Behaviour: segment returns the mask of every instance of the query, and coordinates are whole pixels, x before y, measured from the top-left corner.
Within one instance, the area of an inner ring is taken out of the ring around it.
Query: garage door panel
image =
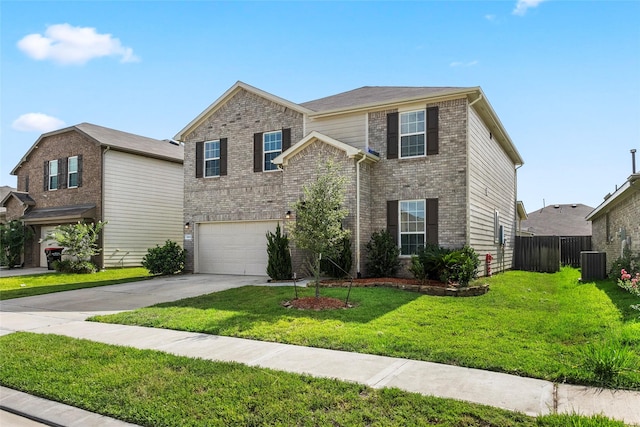
[[[268,260],[266,249],[267,244],[266,231],[275,231],[277,221],[262,221],[258,222],[212,223],[198,224],[198,272],[205,273],[251,275],[266,275],[266,268]]]

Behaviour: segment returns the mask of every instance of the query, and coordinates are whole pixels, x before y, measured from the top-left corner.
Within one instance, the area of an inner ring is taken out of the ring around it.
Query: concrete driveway
[[[27,331],[43,327],[84,320],[89,317],[100,314],[108,314],[135,309],[163,302],[167,302],[248,285],[269,285],[267,276],[244,276],[197,274],[184,275],[156,278],[149,280],[107,286],[82,289],[0,301],[0,335],[18,331]]]

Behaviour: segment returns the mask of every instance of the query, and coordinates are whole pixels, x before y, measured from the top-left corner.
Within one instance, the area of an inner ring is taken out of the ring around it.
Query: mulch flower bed
[[[463,297],[483,295],[489,291],[489,284],[482,284],[465,287],[460,287],[454,284],[448,284],[432,280],[428,280],[424,282],[415,279],[401,278],[365,278],[361,279],[353,279],[352,287],[388,287],[412,291],[435,296],[450,296]],[[348,287],[351,281],[347,280],[323,280],[319,285],[323,287]]]
[[[345,301],[337,298],[319,296],[321,297],[306,297],[294,299],[290,301],[283,301],[282,306],[286,308],[295,308],[301,310],[314,310],[316,311],[334,309],[344,309],[354,307],[350,303],[345,306]]]

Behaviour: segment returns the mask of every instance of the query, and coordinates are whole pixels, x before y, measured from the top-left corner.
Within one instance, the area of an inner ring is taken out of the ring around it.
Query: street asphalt
[[[534,416],[555,413],[601,414],[640,427],[640,392],[602,389],[564,384],[500,373],[413,360],[314,348],[170,330],[89,322],[84,320],[92,315],[113,313],[247,285],[269,285],[266,277],[192,274],[157,278],[151,280],[0,301],[0,335],[21,331],[62,335],[110,344],[157,350],[183,356],[223,361],[233,361],[255,366],[361,383],[377,388],[396,387],[407,391],[483,404],[519,412]],[[0,425],[35,426],[41,425],[72,426],[132,426],[129,424],[0,386],[0,411]],[[35,424],[20,424],[12,418],[18,415],[22,422]]]

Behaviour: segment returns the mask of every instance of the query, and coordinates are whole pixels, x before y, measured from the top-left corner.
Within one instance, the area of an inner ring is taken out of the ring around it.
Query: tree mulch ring
[[[345,305],[345,301],[337,298],[319,296],[321,297],[304,297],[282,302],[282,306],[286,308],[295,308],[301,310],[312,310],[316,311],[336,309],[340,309],[353,308],[353,304],[349,303]]]

